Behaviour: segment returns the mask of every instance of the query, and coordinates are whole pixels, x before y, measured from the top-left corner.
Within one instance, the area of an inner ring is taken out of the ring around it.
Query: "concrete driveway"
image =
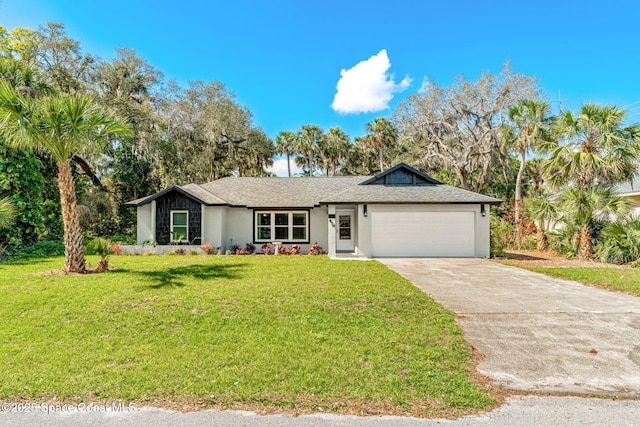
[[[380,259],[380,261],[409,280],[445,307],[453,311],[469,342],[486,357],[478,366],[479,371],[509,389],[547,393],[561,393],[640,397],[640,298],[581,285],[575,282],[551,278],[543,275],[481,259]]]

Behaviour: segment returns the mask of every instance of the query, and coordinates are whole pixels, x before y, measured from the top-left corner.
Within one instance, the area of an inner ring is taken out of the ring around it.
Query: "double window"
[[[170,239],[172,243],[187,242],[189,241],[188,236],[188,211],[184,210],[172,210],[170,217],[171,222],[170,226],[171,232],[171,239]]]
[[[256,242],[268,242],[272,241],[295,242],[306,242],[309,238],[309,223],[308,218],[310,214],[306,211],[255,211],[255,230]]]

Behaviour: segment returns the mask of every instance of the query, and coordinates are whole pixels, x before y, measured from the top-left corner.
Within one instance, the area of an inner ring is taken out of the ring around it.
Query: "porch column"
[[[335,258],[336,254],[336,218],[336,209],[335,205],[328,205],[328,223],[327,227],[328,233],[328,244],[327,253],[330,258]]]

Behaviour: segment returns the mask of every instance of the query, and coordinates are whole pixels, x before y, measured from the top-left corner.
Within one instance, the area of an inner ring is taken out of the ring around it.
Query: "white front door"
[[[354,211],[336,211],[336,217],[337,221],[336,226],[337,230],[336,241],[336,250],[342,252],[352,252],[355,250],[354,225]]]

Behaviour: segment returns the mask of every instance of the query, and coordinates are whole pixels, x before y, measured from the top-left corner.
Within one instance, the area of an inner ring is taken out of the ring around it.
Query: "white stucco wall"
[[[202,205],[202,222],[203,226],[202,235],[202,244],[210,243],[214,249],[224,246],[224,233],[223,228],[226,211],[226,207],[220,206],[208,206]]]
[[[226,218],[224,227],[222,247],[225,250],[229,249],[232,245],[237,245],[243,247],[249,242],[253,242],[253,210],[248,208],[240,207],[237,208],[229,207],[224,209],[226,210]]]
[[[327,225],[328,223],[328,210],[327,205],[315,208],[310,211],[310,225],[309,236],[310,244],[301,244],[301,252],[306,254],[310,246],[315,242],[317,242],[324,252],[329,252],[328,231]]]
[[[155,202],[153,202],[137,207],[137,244],[141,245],[144,241],[155,241]]]

